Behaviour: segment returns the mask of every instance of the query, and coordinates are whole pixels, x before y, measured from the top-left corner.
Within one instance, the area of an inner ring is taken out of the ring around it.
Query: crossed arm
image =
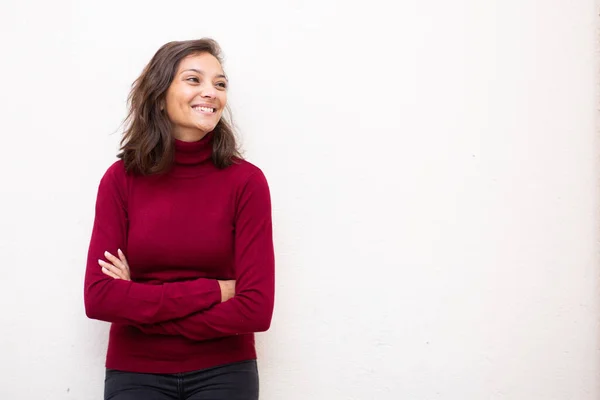
[[[267,181],[259,170],[249,177],[240,194],[235,219],[235,295],[231,297],[233,283],[201,278],[193,281],[150,285],[132,282],[119,275],[118,270],[128,269],[126,257],[118,249],[126,239],[126,210],[124,195],[126,184],[124,174],[112,166],[101,181],[96,204],[96,215],[88,257],[84,293],[86,312],[90,318],[133,325],[149,334],[180,335],[196,340],[204,340],[219,337],[267,330],[270,324],[273,309],[274,293],[274,262],[272,234],[270,196]],[[100,260],[101,256],[105,256],[108,261]]]

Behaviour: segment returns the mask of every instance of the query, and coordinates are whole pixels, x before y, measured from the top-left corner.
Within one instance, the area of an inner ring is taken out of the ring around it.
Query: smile
[[[193,106],[194,111],[198,112],[211,114],[216,112],[216,109],[214,108],[202,106]]]

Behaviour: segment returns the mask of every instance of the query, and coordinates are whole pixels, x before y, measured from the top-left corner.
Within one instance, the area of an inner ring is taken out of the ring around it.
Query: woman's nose
[[[215,98],[216,96],[216,89],[213,87],[209,85],[206,86],[201,89],[201,96],[207,98]]]

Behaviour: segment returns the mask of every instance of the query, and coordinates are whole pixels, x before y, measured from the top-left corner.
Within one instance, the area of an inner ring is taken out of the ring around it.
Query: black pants
[[[259,387],[257,365],[255,359],[186,373],[170,374],[151,374],[126,372],[110,369],[106,369],[105,389],[104,400],[258,400]]]

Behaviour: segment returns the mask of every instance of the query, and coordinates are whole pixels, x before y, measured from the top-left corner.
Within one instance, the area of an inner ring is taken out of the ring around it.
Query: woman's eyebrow
[[[181,74],[185,72],[192,71],[202,75],[204,75],[204,72],[198,69],[193,68],[191,69],[187,69],[181,72]],[[225,75],[221,74],[220,74],[215,77],[217,78],[223,78],[227,80],[227,78]]]

